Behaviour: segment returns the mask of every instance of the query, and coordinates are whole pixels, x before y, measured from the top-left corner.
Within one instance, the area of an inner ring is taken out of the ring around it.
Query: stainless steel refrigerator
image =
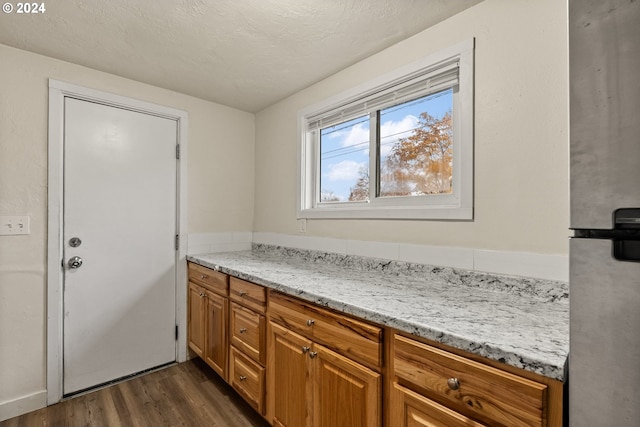
[[[570,241],[570,351],[568,369],[569,426],[574,427],[609,427],[640,426],[640,0],[569,0],[570,128],[570,223],[575,235]]]

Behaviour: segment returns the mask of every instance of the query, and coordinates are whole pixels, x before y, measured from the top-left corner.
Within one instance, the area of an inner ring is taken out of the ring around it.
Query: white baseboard
[[[47,406],[47,390],[41,390],[9,401],[0,402],[0,422],[29,412],[43,408]]]
[[[253,232],[253,242],[301,249],[370,257],[470,270],[567,282],[569,278],[569,260],[568,255],[488,250],[482,249],[368,241],[340,239],[261,232]]]

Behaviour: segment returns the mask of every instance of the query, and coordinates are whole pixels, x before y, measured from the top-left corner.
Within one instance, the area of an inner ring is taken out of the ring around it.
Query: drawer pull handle
[[[241,328],[240,327],[239,332],[242,334],[246,333],[247,329],[245,328]]]
[[[447,381],[447,383],[448,387],[452,390],[458,390],[460,386],[460,382],[459,382],[458,378],[449,378]]]
[[[243,291],[242,291],[239,293],[240,297],[245,297],[247,294],[247,292]]]
[[[201,280],[207,279],[209,277],[206,275],[201,275]]]
[[[312,319],[308,319],[306,322],[307,326],[309,326],[309,327],[313,325],[316,322]]]
[[[311,348],[307,346],[303,346],[302,349],[303,354],[308,352],[310,349]]]
[[[240,375],[239,377],[240,381],[245,381],[247,377],[243,375]]]
[[[310,353],[309,351],[309,357],[312,359],[316,357],[317,356],[317,352],[315,352],[311,351]]]

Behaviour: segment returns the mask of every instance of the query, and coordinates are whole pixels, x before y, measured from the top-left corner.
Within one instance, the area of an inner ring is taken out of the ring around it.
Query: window
[[[376,218],[419,219],[472,219],[473,167],[473,40],[469,40],[299,112],[300,150],[300,174],[298,218]]]

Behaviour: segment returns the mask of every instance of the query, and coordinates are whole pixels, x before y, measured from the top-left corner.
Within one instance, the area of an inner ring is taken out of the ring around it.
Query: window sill
[[[358,207],[350,206],[340,207],[333,206],[327,207],[298,210],[297,219],[396,219],[419,220],[473,220],[473,209],[454,206],[422,207],[411,206],[395,207],[378,207],[364,206]]]

